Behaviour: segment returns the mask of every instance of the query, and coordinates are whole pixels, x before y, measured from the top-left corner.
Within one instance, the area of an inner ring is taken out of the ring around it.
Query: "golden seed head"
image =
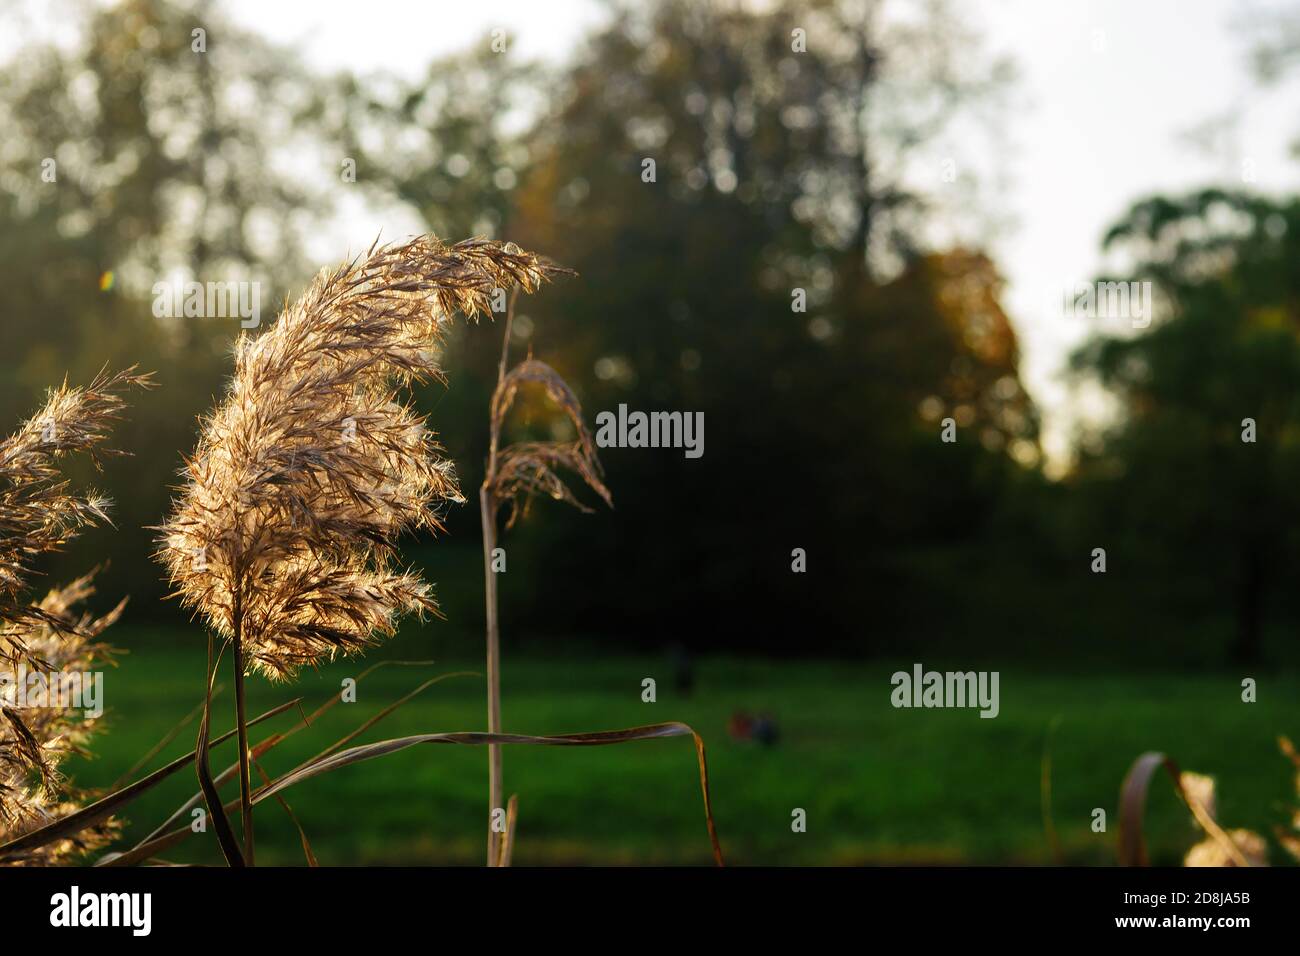
[[[405,530],[439,529],[445,504],[462,500],[451,463],[443,458],[435,434],[408,404],[402,390],[411,383],[443,378],[436,358],[443,332],[457,311],[472,316],[489,311],[494,290],[518,285],[529,292],[556,270],[536,256],[497,242],[474,238],[451,246],[422,236],[405,244],[371,249],[366,256],[319,275],[303,295],[262,335],[241,339],[226,400],[206,419],[173,513],[161,530],[159,554],[182,601],[197,609],[218,634],[233,636],[238,612],[242,647],[252,667],[275,679],[289,678],[302,666],[361,650],[394,633],[399,616],[437,610],[429,586],[416,575],[395,567],[395,541]]]

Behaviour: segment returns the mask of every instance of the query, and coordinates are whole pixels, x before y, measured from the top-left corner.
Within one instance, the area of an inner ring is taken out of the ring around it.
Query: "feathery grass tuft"
[[[243,684],[246,669],[255,669],[272,679],[290,679],[301,667],[360,651],[395,633],[399,617],[437,611],[430,587],[415,573],[396,567],[396,540],[406,530],[440,530],[444,505],[462,500],[453,470],[424,419],[413,411],[402,392],[413,383],[443,378],[436,354],[444,331],[457,310],[471,316],[488,311],[495,289],[516,286],[534,289],[554,268],[512,245],[475,238],[451,246],[425,236],[403,244],[371,248],[365,256],[320,274],[301,297],[261,336],[241,338],[226,400],[205,420],[196,452],[182,473],[186,480],[171,518],[161,527],[160,555],[178,595],[232,646],[240,756],[245,860],[237,860],[219,802],[207,796],[229,862],[252,862],[251,804]],[[200,782],[212,789],[206,765],[208,717],[206,711],[197,750]]]
[[[0,687],[0,844],[7,843],[78,809],[82,794],[71,788],[59,773],[59,764],[69,755],[83,752],[95,730],[96,720],[69,705],[17,706],[14,682]],[[125,601],[101,617],[75,611],[93,592],[93,573],[49,593],[38,605],[45,613],[72,624],[71,629],[57,630],[48,624],[35,624],[24,635],[24,644],[56,673],[90,673],[100,668],[110,661],[111,650],[97,640],[121,615]],[[3,861],[7,864],[59,865],[105,844],[118,827],[109,819],[70,838],[53,842]]]
[[[94,571],[35,600],[29,592],[30,563],[39,556],[59,549],[82,529],[107,520],[108,501],[93,492],[74,494],[58,467],[62,458],[77,451],[88,454],[98,467],[102,457],[121,453],[100,447],[125,406],[122,393],[130,387],[150,387],[151,378],[132,369],[114,374],[100,372],[88,387],[70,388],[67,383],[49,392],[45,406],[0,444],[0,666],[10,672],[0,687],[0,846],[77,811],[80,796],[61,776],[58,765],[70,754],[83,751],[96,721],[71,705],[77,702],[60,694],[48,695],[37,707],[18,693],[37,674],[92,673],[110,660],[111,650],[98,639],[120,617],[125,601],[98,618],[81,609],[93,592]],[[5,857],[6,864],[62,864],[105,843],[117,825],[107,818],[78,833]]]
[[[403,245],[374,249],[363,258],[319,275],[304,295],[262,336],[241,339],[227,399],[205,421],[197,449],[183,473],[188,480],[162,533],[160,555],[184,604],[197,609],[216,633],[231,639],[237,628],[250,665],[272,679],[290,678],[300,667],[356,652],[393,633],[398,616],[437,610],[430,589],[416,574],[393,567],[396,540],[403,531],[440,528],[444,504],[462,500],[451,463],[443,459],[433,433],[400,394],[404,385],[442,378],[436,349],[455,310],[474,315],[488,309],[493,289],[506,285],[536,286],[550,271],[538,258],[502,244],[476,239],[449,246],[427,237]]]
[[[126,404],[121,394],[131,387],[152,387],[151,375],[137,374],[134,368],[114,374],[99,373],[89,386],[71,388],[66,384],[49,392],[45,406],[0,443],[0,624],[0,664],[15,667],[21,664],[46,670],[51,664],[27,643],[28,635],[45,633],[44,627],[66,634],[76,631],[72,621],[28,594],[26,581],[32,574],[31,563],[40,556],[60,549],[81,530],[108,521],[109,501],[93,491],[75,494],[59,469],[60,460],[71,453],[86,453],[98,469],[103,458],[124,453],[101,447],[112,424],[119,419]]]

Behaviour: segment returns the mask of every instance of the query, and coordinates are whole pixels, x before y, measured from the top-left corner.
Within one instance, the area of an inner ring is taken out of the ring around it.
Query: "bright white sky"
[[[1280,0],[959,0],[957,6],[984,35],[991,50],[1010,55],[1020,71],[1006,130],[991,138],[1003,155],[977,157],[982,168],[990,161],[1006,187],[990,196],[1013,227],[988,241],[1009,283],[1006,298],[1023,350],[1022,376],[1045,414],[1044,443],[1051,460],[1063,462],[1073,421],[1095,411],[1085,396],[1072,396],[1060,374],[1066,357],[1096,324],[1060,315],[1062,290],[1093,277],[1103,265],[1098,244],[1104,230],[1133,200],[1154,192],[1173,192],[1212,183],[1240,185],[1245,161],[1253,163],[1257,189],[1294,192],[1300,185],[1300,159],[1290,157],[1287,145],[1300,134],[1297,85],[1262,90],[1248,71],[1250,12],[1276,7]],[[516,51],[526,56],[562,61],[585,32],[607,15],[597,0],[478,0],[474,3],[319,0],[310,4],[228,0],[226,6],[243,25],[296,48],[315,66],[366,72],[392,70],[415,76],[432,58],[480,41],[494,27],[506,28]],[[1224,117],[1232,121],[1209,149],[1191,142],[1187,132]],[[378,221],[358,210],[356,235],[373,235]],[[385,236],[401,235],[407,224],[387,222]]]
[[[1060,303],[1063,288],[1090,279],[1103,263],[1098,244],[1105,230],[1133,200],[1155,192],[1175,192],[1214,183],[1240,187],[1247,159],[1254,165],[1255,188],[1273,193],[1300,189],[1300,158],[1291,157],[1288,145],[1300,135],[1297,84],[1261,90],[1247,62],[1249,12],[1265,5],[1224,0],[1096,0],[1068,3],[1057,0],[1002,0],[969,4],[981,17],[990,44],[1015,56],[1028,109],[1014,120],[1006,161],[1012,172],[1007,199],[1019,226],[993,247],[1009,285],[1007,303],[1025,353],[1022,374],[1045,414],[1044,442],[1050,458],[1061,461],[1075,414],[1089,412],[1087,401],[1071,401],[1059,374],[1070,351],[1097,323],[1062,316]],[[1189,142],[1187,132],[1223,117],[1235,121],[1209,150]],[[1104,37],[1103,52],[1093,52],[1094,30]]]

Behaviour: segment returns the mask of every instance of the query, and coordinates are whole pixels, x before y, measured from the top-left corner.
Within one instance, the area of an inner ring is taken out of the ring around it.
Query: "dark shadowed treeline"
[[[506,631],[525,643],[574,634],[621,646],[757,649],[786,654],[904,654],[940,648],[969,660],[995,654],[1189,662],[1285,653],[1294,549],[1297,323],[1294,203],[1230,196],[1153,200],[1127,214],[1108,241],[1135,244],[1134,276],[1155,278],[1174,304],[1148,332],[1085,349],[1077,370],[1113,390],[1124,412],[1111,431],[1086,437],[1078,469],[1058,483],[1043,477],[1036,409],[1019,380],[1019,353],[996,262],[979,246],[936,243],[945,197],[966,181],[946,177],[940,138],[971,110],[998,125],[1006,73],[942,5],[898,2],[906,17],[862,16],[863,5],[814,0],[745,13],[671,0],[624,5],[561,66],[526,65],[481,37],[413,81],[309,74],[293,53],[236,31],[214,6],[128,0],[106,10],[87,3],[83,44],[70,50],[31,44],[0,70],[0,246],[3,421],[16,422],[64,372],[85,381],[104,363],[157,369],[159,389],[139,398],[116,441],[136,455],[98,478],[118,504],[118,533],[86,537],[57,563],[61,578],[111,556],[103,591],[133,594],[132,620],[176,621],[150,552],[182,451],[194,446],[195,418],[222,390],[237,319],[157,319],[152,286],[172,278],[261,281],[265,320],[325,262],[307,262],[302,241],[348,197],[405,206],[446,239],[482,234],[513,240],[578,272],[521,301],[513,345],[551,363],[576,389],[589,418],[619,408],[704,413],[704,456],[689,460],[681,449],[602,449],[615,509],[586,516],[538,505],[504,537],[510,566],[500,589]],[[444,362],[451,384],[421,393],[468,490],[478,487],[487,450],[487,404],[499,354],[493,330],[459,327]],[[452,515],[446,538],[411,549],[428,565],[454,633],[479,634],[482,617],[478,514],[471,505]],[[566,421],[538,395],[520,403],[509,437],[565,436]],[[1090,571],[1092,548],[1107,548],[1107,574]],[[1244,417],[1257,420],[1257,443],[1239,441]],[[207,52],[192,51],[194,26],[207,30]],[[804,549],[807,572],[792,572],[793,549]],[[56,160],[57,182],[41,178],[47,158]],[[940,441],[949,418],[958,440]]]

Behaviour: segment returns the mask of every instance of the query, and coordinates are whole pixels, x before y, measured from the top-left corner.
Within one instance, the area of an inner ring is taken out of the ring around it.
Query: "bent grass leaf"
[[[241,867],[245,865],[245,859],[234,836],[233,829],[220,802],[219,792],[213,782],[208,758],[210,745],[209,734],[211,711],[212,689],[216,676],[216,667],[220,662],[220,652],[214,664],[213,655],[213,639],[209,632],[208,647],[208,671],[205,686],[205,704],[195,754],[195,766],[201,789],[213,820],[219,843],[230,867]],[[243,747],[243,733],[248,725],[242,719],[237,729],[240,734],[240,747]],[[243,826],[248,827],[247,816]]]
[[[420,744],[490,745],[598,746],[691,735],[695,743],[707,827],[714,859],[718,867],[725,864],[713,816],[704,743],[698,733],[684,723],[670,722],[615,731],[548,736],[467,732],[419,735],[392,739],[359,746],[315,760],[282,776],[253,794],[252,801],[254,805],[308,779],[346,766],[395,753]],[[192,833],[188,827],[182,827],[118,856],[102,860],[100,865],[125,866],[143,862],[185,840]],[[238,806],[239,800],[232,800],[226,806],[227,811]]]
[[[314,853],[304,828],[289,804],[283,797],[277,795],[276,799],[298,832],[308,866],[314,868],[319,866],[318,860]],[[251,762],[265,784],[271,784],[271,779],[259,762],[255,760]]]
[[[1162,769],[1166,772],[1179,798],[1186,804],[1198,823],[1225,851],[1238,866],[1246,867],[1251,865],[1237,845],[1217,823],[1200,801],[1189,795],[1183,783],[1177,763],[1165,754],[1153,751],[1142,754],[1131,766],[1122,783],[1120,798],[1119,863],[1124,866],[1148,866],[1149,862],[1142,826],[1147,795],[1151,779]]]
[[[148,860],[182,842],[192,834],[191,827],[184,825],[168,832],[167,828],[180,819],[204,797],[201,793],[195,795],[178,809],[158,828],[133,848],[122,853],[109,854],[97,861],[96,866],[128,866]],[[453,672],[429,679],[412,691],[393,703],[314,757],[305,762],[304,766],[329,755],[399,708],[429,687],[445,679],[458,676],[479,676],[473,672]],[[269,736],[251,750],[254,761],[295,733],[313,722],[341,700],[340,694],[334,694],[309,717],[304,716],[300,722],[286,730]],[[428,661],[390,661],[377,662],[364,670],[357,678],[358,683],[372,672],[387,665],[424,666],[434,662]],[[218,787],[232,779],[238,770],[238,763],[229,766],[215,781]],[[236,799],[225,803],[223,808],[227,813],[240,806],[240,800]],[[252,802],[256,804],[260,799],[255,796]]]
[[[122,788],[75,812],[0,846],[0,861],[7,856],[40,847],[53,841],[68,838],[112,815],[180,770],[195,763],[196,751],[191,751],[129,786]],[[249,721],[249,726],[261,723],[290,709],[300,703],[298,698],[278,706]],[[212,746],[218,745],[235,736],[237,731],[232,730],[210,741]]]
[[[205,702],[200,702],[197,706],[169,731],[144,755],[129,769],[113,783],[111,789],[116,789],[122,786],[137,773],[146,766],[179,735],[181,731],[203,712],[205,706]],[[213,698],[219,697],[225,685],[217,685],[213,691]]]
[[[309,716],[304,715],[300,721],[287,729],[270,735],[251,748],[251,755],[254,759],[259,758],[299,731],[311,725],[341,701],[341,695],[335,692]],[[203,799],[202,791],[194,794],[162,823],[136,845],[135,850],[140,848],[162,836],[190,810]],[[358,684],[374,671],[386,666],[431,666],[433,661],[384,660],[375,663],[364,669],[356,678]],[[215,778],[215,784],[219,788],[231,780],[238,771],[238,763],[234,762]],[[421,689],[446,677],[461,675],[473,672],[458,672],[454,674],[444,675],[423,685]],[[414,695],[407,695],[401,702],[388,708],[383,712],[384,717]],[[361,731],[357,731],[335,744],[334,748],[341,746]],[[371,726],[380,718],[374,718],[363,727]]]
[[[498,865],[502,867],[509,867],[511,863],[518,812],[518,794],[513,794],[507,803],[506,827],[501,846],[501,856]]]
[[[705,748],[702,738],[688,725],[678,722],[667,722],[621,730],[545,736],[500,733],[462,732],[418,735],[392,739],[359,746],[314,761],[283,776],[270,786],[261,789],[252,797],[255,804],[305,780],[342,767],[395,753],[420,744],[487,745],[600,746],[672,737],[691,736],[695,742],[706,821],[715,862],[721,867],[724,862],[712,811]]]

